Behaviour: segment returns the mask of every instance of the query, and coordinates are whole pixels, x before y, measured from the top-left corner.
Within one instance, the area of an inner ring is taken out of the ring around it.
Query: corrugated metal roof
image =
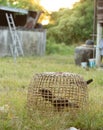
[[[13,12],[17,12],[25,14],[28,14],[28,10],[21,9],[19,8],[15,8],[3,6],[0,6],[0,10],[10,11]]]

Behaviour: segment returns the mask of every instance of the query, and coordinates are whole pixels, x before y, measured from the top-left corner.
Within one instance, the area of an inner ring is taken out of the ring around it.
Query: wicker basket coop
[[[87,103],[88,97],[88,92],[87,83],[83,78],[83,77],[77,74],[72,73],[60,72],[45,72],[43,73],[39,73],[34,75],[33,79],[31,82],[28,90],[27,103],[28,110],[35,110],[35,109],[43,111],[63,111],[67,111],[82,108]]]

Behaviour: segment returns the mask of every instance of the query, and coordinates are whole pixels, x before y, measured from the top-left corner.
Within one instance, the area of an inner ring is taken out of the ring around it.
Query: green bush
[[[50,40],[47,40],[46,50],[46,54],[54,54],[67,55],[73,54],[74,53],[73,49],[74,51],[74,45],[70,46],[65,45],[65,43],[60,43],[60,44],[55,42],[53,39],[48,39]]]

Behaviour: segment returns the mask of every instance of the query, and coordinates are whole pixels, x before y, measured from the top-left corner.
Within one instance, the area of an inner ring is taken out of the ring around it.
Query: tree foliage
[[[42,10],[43,8],[40,4],[40,0],[0,0],[0,5],[7,6],[20,8],[32,10]]]
[[[93,4],[93,0],[81,0],[80,2],[75,4],[73,8],[74,9],[61,9],[57,12],[53,12],[51,15],[51,21],[53,25],[53,26],[48,29],[48,36],[49,38],[52,37],[54,38],[56,42],[60,43],[64,43],[63,42],[67,44],[76,43],[81,41],[85,41],[86,39],[90,38],[90,34],[92,34],[93,28],[93,11],[94,9]]]

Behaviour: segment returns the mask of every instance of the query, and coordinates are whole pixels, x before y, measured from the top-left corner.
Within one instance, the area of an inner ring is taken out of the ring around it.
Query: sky
[[[46,10],[51,11],[57,11],[61,8],[72,8],[72,5],[76,2],[81,1],[79,0],[41,0],[41,4]]]

